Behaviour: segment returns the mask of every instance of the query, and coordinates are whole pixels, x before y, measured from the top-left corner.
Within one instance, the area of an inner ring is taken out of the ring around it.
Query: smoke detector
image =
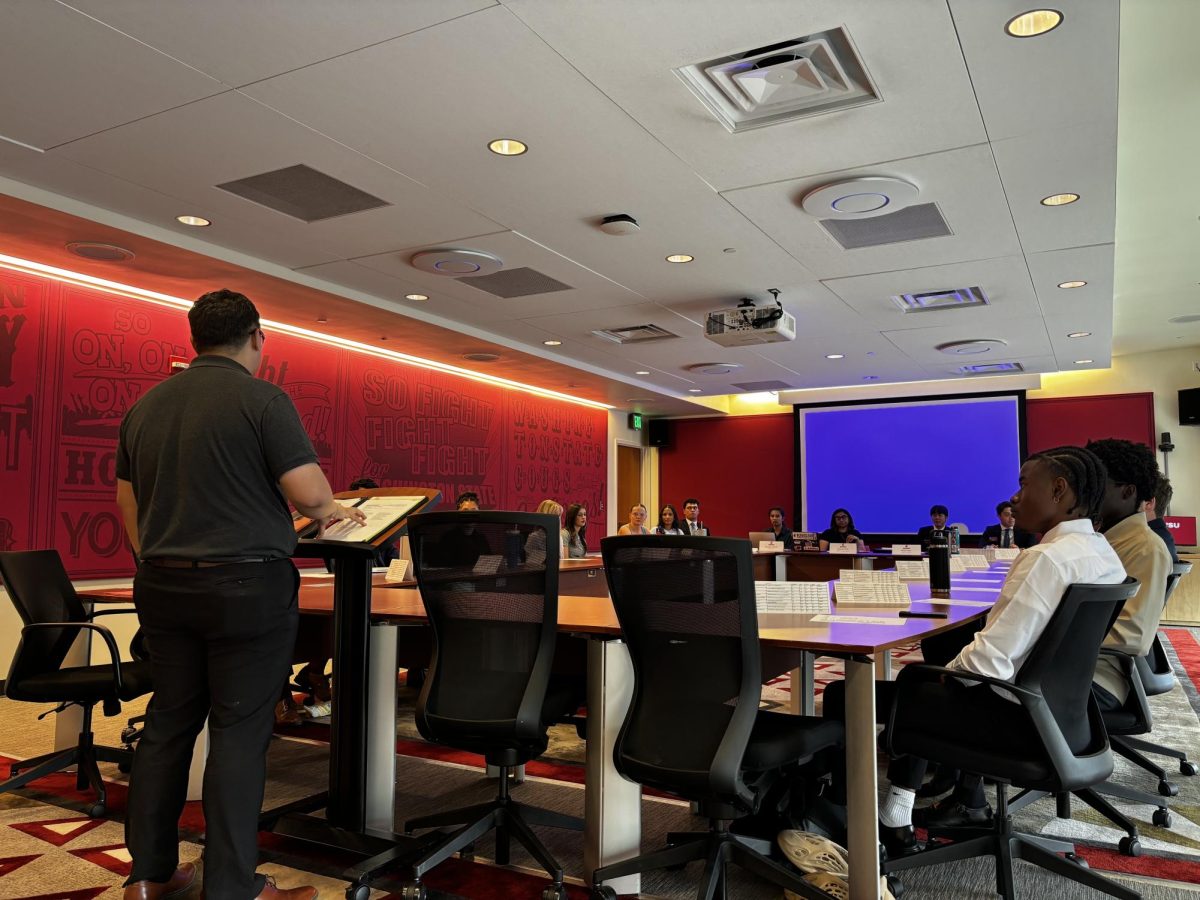
[[[939,344],[936,348],[939,352],[950,355],[975,355],[989,352],[995,349],[1006,347],[1006,342],[998,339],[969,339]]]
[[[461,278],[491,274],[500,270],[503,266],[502,260],[495,256],[486,252],[460,249],[437,249],[417,253],[410,260],[411,265],[420,270],[438,275]]]
[[[604,233],[615,236],[623,236],[637,233],[641,228],[632,216],[621,213],[607,216],[603,218],[598,226]]]
[[[909,182],[896,178],[880,176],[866,176],[837,182],[819,187],[805,194],[801,200],[801,205],[805,212],[817,218],[830,219],[866,218],[896,212],[915,202],[919,195],[919,189]]]
[[[688,365],[684,367],[685,371],[693,373],[714,376],[728,374],[743,367],[741,364],[725,362],[705,362]]]

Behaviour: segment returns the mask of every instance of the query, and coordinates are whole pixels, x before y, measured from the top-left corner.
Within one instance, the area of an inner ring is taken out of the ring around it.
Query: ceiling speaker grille
[[[388,202],[309,167],[301,164],[217,185],[221,189],[268,208],[305,222],[313,222],[391,205]]]
[[[777,380],[764,380],[740,383],[733,383],[732,386],[750,392],[781,391],[794,389],[790,384]]]
[[[914,205],[893,213],[862,219],[824,219],[819,222],[833,238],[845,249],[857,249],[951,235],[951,230],[934,203]]]
[[[508,270],[504,270],[488,275],[458,278],[459,282],[506,299],[571,290],[572,286],[563,283],[545,274],[528,267],[521,267]]]

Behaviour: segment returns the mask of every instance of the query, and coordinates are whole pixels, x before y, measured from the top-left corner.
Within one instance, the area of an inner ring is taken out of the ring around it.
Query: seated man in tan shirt
[[[1138,593],[1126,603],[1102,645],[1137,657],[1149,653],[1163,611],[1166,580],[1172,569],[1172,560],[1165,544],[1149,527],[1142,511],[1143,504],[1153,497],[1159,474],[1154,453],[1147,446],[1117,439],[1092,441],[1086,446],[1104,462],[1108,477],[1099,517],[1099,529],[1117,554],[1128,574],[1140,582]],[[1093,680],[1093,689],[1102,710],[1116,710],[1124,706],[1131,686],[1113,658],[1100,655]]]

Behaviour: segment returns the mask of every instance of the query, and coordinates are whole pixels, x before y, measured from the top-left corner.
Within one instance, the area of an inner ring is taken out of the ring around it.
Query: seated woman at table
[[[786,550],[794,549],[791,529],[786,525],[783,507],[770,507],[769,513],[770,531],[773,535],[772,540],[782,542]]]
[[[629,521],[618,529],[618,535],[644,535],[652,533],[645,525],[648,515],[647,507],[640,503],[634,503],[629,512]]]
[[[838,508],[831,514],[830,527],[819,535],[819,549],[827,552],[831,543],[858,543],[863,545],[861,549],[865,549],[865,542],[861,533],[855,528],[852,516],[846,508]]]
[[[1108,584],[1123,582],[1126,572],[1108,542],[1093,530],[1092,518],[1098,514],[1108,475],[1096,454],[1079,447],[1059,447],[1033,455],[1021,466],[1018,492],[1011,498],[1017,522],[1026,530],[1044,534],[1043,542],[1022,554],[1012,566],[983,629],[947,665],[951,668],[1012,682],[1042,634],[1068,586],[1077,583]],[[944,731],[949,721],[965,735],[976,734],[993,751],[1021,753],[1036,738],[1032,725],[1017,702],[987,686],[950,678],[920,686],[919,722],[910,724]],[[882,842],[892,857],[920,851],[913,829],[913,804],[928,764],[923,759],[907,756],[892,759],[888,772],[890,789],[879,810]],[[991,817],[979,776],[964,777],[959,784],[963,820],[986,825]],[[824,693],[824,716],[845,719],[845,682],[835,682]],[[888,722],[896,694],[896,682],[876,682],[877,721]]]
[[[539,566],[545,564],[547,547],[546,543],[547,533],[539,530],[532,531],[526,540],[524,548],[526,562],[530,565]],[[567,557],[566,545],[561,536],[561,519],[564,511],[562,505],[552,499],[545,499],[536,508],[535,513],[553,515],[559,519],[560,527],[558,531],[561,546],[560,559]]]
[[[579,503],[574,503],[567,507],[565,525],[561,532],[568,558],[585,558],[587,551],[586,537],[587,511],[585,506]]]
[[[660,535],[683,535],[683,531],[678,526],[679,517],[675,508],[672,504],[664,504],[660,511],[659,522],[653,533]]]

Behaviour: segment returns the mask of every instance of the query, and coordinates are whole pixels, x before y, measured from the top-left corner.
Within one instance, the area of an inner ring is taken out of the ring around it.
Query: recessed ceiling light
[[[1092,332],[1080,331],[1068,333],[1067,337],[1073,339],[1086,337],[1091,336]]]
[[[1063,20],[1063,15],[1060,11],[1052,9],[1034,9],[1018,15],[1008,21],[1004,30],[1011,36],[1019,38],[1026,38],[1045,34],[1059,26]]]
[[[316,320],[316,324],[327,324],[328,318],[324,315],[320,315]]]
[[[673,263],[688,263],[694,260],[693,255],[683,254],[674,254],[666,257],[666,261]]]
[[[1086,285],[1088,282],[1081,280],[1063,281],[1056,286],[1062,289],[1072,289],[1081,287]]]
[[[413,301],[425,301],[429,299],[428,295],[423,294],[419,293],[411,293],[406,295],[405,294],[405,299]]]
[[[825,358],[831,360],[838,360],[844,358],[844,354],[840,354],[834,353],[836,354],[826,354]]]
[[[558,340],[546,340],[542,342],[546,346],[559,346],[563,343]]]
[[[639,376],[648,376],[652,373],[647,370],[639,370],[634,373]]]
[[[528,150],[528,146],[522,141],[510,138],[493,139],[488,145],[488,149],[494,153],[504,156],[515,156],[523,154]]]
[[[696,393],[701,393],[703,389],[697,388],[692,388],[687,390],[689,390],[689,392]]]
[[[1094,362],[1092,359],[1080,359],[1073,362],[1077,365],[1090,364]]]
[[[206,227],[212,224],[210,220],[204,217],[189,215],[180,215],[175,218],[180,223],[188,226],[201,227]]]
[[[1065,192],[1047,196],[1040,201],[1041,205],[1054,207],[1061,206],[1073,203],[1081,198],[1077,193]]]

